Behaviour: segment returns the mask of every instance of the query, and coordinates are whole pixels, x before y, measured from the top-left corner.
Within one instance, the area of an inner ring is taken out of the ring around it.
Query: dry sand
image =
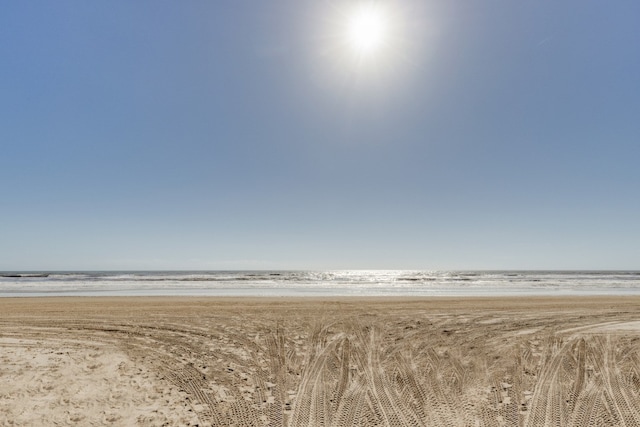
[[[640,426],[640,297],[393,299],[144,298],[52,298],[0,299],[0,426],[104,425],[313,426]]]

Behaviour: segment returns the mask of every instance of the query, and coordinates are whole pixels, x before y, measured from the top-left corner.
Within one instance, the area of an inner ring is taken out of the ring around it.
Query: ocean
[[[505,296],[530,295],[640,295],[640,271],[428,271],[406,270],[343,270],[339,271],[110,271],[0,272],[0,297],[57,296],[297,296]]]

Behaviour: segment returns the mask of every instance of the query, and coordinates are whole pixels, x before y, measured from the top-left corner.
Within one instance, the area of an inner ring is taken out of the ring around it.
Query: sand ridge
[[[345,426],[607,426],[640,425],[640,297],[520,298],[334,298],[54,298],[0,299],[0,425],[56,425]]]

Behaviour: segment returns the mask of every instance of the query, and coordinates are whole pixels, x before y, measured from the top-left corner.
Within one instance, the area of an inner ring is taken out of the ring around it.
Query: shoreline
[[[188,295],[172,296],[161,295],[139,296],[56,296],[26,296],[0,297],[0,307],[15,302],[26,306],[31,304],[54,303],[62,304],[69,303],[91,303],[108,304],[112,302],[123,303],[127,305],[142,305],[162,303],[168,304],[181,303],[188,305],[189,303],[204,304],[235,304],[251,306],[263,304],[275,305],[280,304],[312,304],[337,303],[382,305],[423,304],[426,308],[430,306],[441,306],[448,303],[456,304],[473,302],[484,303],[508,303],[518,307],[542,304],[551,304],[571,302],[575,304],[603,304],[640,305],[640,295],[537,295],[515,296],[511,295],[481,296],[472,295],[466,296],[450,296],[446,295],[424,296],[249,296],[192,296]],[[473,310],[482,309],[482,307],[477,307]]]
[[[640,295],[640,272],[629,271],[445,271],[405,270],[341,270],[337,271],[157,271],[131,272],[120,271],[98,272],[64,272],[42,275],[23,273],[0,278],[0,297],[99,296],[115,296],[136,297],[140,296],[193,297],[358,297],[366,296],[393,297],[458,297],[475,296],[479,297],[588,296],[621,296]]]

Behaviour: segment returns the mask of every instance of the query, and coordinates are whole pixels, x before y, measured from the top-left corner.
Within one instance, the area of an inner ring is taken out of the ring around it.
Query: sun
[[[365,3],[360,5],[353,10],[349,17],[347,29],[347,38],[350,46],[358,55],[365,56],[371,55],[377,51],[384,45],[387,34],[388,26],[387,18],[381,7],[375,3]]]

